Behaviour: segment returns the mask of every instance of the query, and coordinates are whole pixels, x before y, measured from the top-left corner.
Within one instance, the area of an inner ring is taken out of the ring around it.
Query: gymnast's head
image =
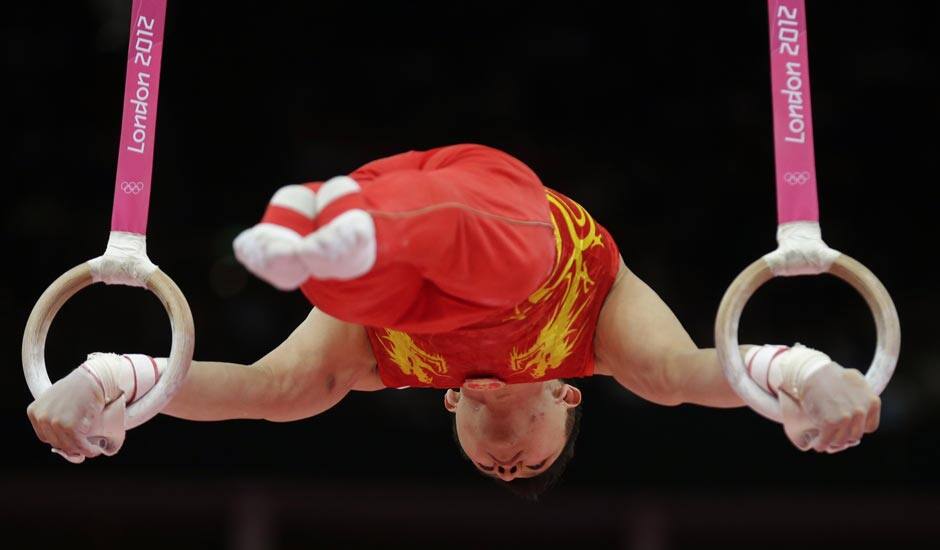
[[[573,456],[580,418],[581,391],[559,379],[544,382],[505,385],[496,388],[484,389],[466,384],[459,390],[447,390],[444,397],[445,408],[453,414],[453,429],[455,438],[463,454],[481,474],[492,478],[523,498],[534,500],[557,481]]]

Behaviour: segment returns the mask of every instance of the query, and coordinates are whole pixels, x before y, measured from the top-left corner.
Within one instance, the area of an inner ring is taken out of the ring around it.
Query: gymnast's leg
[[[307,204],[295,197],[292,205],[276,195],[263,221],[235,240],[236,253],[249,269],[268,281],[278,275],[269,273],[279,262],[252,250],[254,236],[272,224],[293,243],[282,246],[303,282],[301,289],[311,301],[326,312],[344,321],[416,332],[442,332],[471,324],[525,300],[549,275],[555,259],[555,239],[544,188],[534,173],[519,161],[501,152],[483,146],[461,145],[424,152],[413,152],[373,162],[351,174],[296,192],[309,198]]]

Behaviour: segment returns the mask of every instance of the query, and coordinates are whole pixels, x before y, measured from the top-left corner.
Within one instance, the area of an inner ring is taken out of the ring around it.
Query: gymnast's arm
[[[193,420],[217,420],[247,418],[288,421],[316,415],[335,405],[352,389],[373,390],[382,388],[364,328],[336,320],[318,310],[313,310],[308,317],[280,346],[252,365],[194,361],[179,391],[163,412],[181,418]],[[153,387],[155,372],[161,361],[142,355],[92,354],[85,363],[57,382],[28,406],[27,414],[39,439],[73,462],[102,454],[115,455],[123,443],[123,404],[134,401]]]
[[[714,407],[738,407],[744,404],[726,381],[715,348],[699,349],[671,310],[655,292],[621,262],[619,273],[602,309],[595,336],[596,374],[611,375],[622,385],[647,400],[664,405],[690,403]],[[745,353],[750,346],[741,346],[741,354]]]
[[[666,304],[640,279],[621,264],[617,279],[603,307],[595,335],[596,373],[611,375],[626,388],[651,401],[665,405],[691,403],[715,407],[732,407],[744,404],[726,381],[715,349],[698,349]],[[756,382],[764,381],[767,391],[775,391],[781,406],[783,425],[788,438],[798,449],[833,453],[857,445],[865,433],[876,431],[880,417],[880,400],[858,370],[842,368],[821,352],[800,346],[792,347],[766,346],[750,350],[751,346],[741,346],[741,354],[749,356],[754,370],[749,373]]]
[[[207,421],[240,418],[263,419],[280,422],[296,420],[320,414],[337,404],[353,389],[380,389],[375,383],[375,362],[364,328],[338,320],[314,308],[303,323],[279,346],[250,366],[226,363],[194,361],[180,390],[162,412],[169,415],[190,420]]]

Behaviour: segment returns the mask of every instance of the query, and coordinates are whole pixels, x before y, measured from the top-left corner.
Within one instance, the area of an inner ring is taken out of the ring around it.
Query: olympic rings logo
[[[808,183],[811,177],[810,173],[806,171],[800,172],[786,172],[783,176],[784,182],[791,186],[802,185]]]
[[[144,183],[139,181],[121,181],[121,187],[122,191],[126,194],[130,194],[137,195],[142,191],[144,187]]]

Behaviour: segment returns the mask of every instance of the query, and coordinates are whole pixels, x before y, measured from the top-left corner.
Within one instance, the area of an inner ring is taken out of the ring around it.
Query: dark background
[[[935,313],[940,303],[933,273],[940,82],[936,3],[812,1],[808,9],[814,120],[822,222],[826,242],[865,263],[893,294],[905,335],[897,373],[884,394],[882,428],[859,447],[835,456],[799,453],[777,426],[746,409],[664,408],[642,402],[609,379],[584,380],[584,420],[576,455],[561,486],[535,506],[516,500],[482,478],[458,455],[437,390],[354,394],[317,419],[287,424],[256,422],[192,423],[161,416],[130,433],[120,455],[74,466],[52,454],[34,437],[24,411],[31,399],[20,372],[20,339],[30,309],[47,285],[67,269],[103,252],[107,238],[120,122],[130,1],[8,3],[2,21],[3,94],[2,240],[6,258],[0,288],[5,363],[1,396],[4,470],[0,480],[0,526],[28,531],[43,545],[277,548],[371,545],[485,548],[512,545],[660,548],[874,543],[927,548],[939,533],[940,488],[937,470],[940,391]],[[776,246],[766,4],[760,1],[624,3],[620,11],[597,4],[258,2],[171,2],[168,11],[148,242],[150,256],[186,293],[196,320],[196,358],[251,363],[286,337],[310,308],[301,295],[278,292],[247,274],[231,255],[231,238],[258,220],[273,191],[283,184],[330,178],[383,155],[459,142],[479,142],[507,150],[534,168],[544,182],[581,202],[616,238],[626,262],[666,300],[700,346],[711,347],[715,312],[726,286],[747,264]],[[803,343],[824,350],[843,365],[865,368],[874,350],[874,325],[861,297],[835,278],[775,279],[752,300],[742,320],[741,342]],[[166,354],[170,341],[167,320],[157,299],[137,289],[92,287],[70,301],[53,324],[46,355],[53,378],[61,377],[93,350]]]

